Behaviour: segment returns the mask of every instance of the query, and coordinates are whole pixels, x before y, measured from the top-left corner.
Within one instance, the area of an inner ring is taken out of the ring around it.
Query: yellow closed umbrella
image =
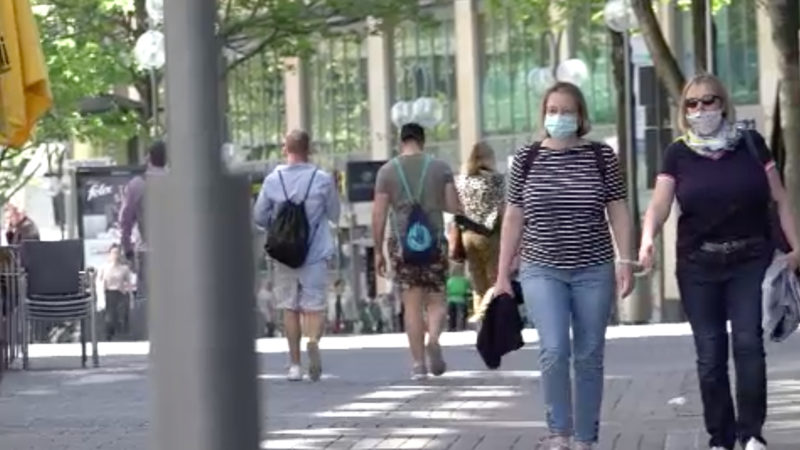
[[[19,147],[25,144],[29,139],[36,122],[52,106],[52,99],[46,67],[35,20],[28,0],[0,0],[0,145]]]

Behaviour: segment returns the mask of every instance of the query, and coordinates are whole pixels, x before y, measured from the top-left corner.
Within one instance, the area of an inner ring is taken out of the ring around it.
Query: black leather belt
[[[747,239],[722,242],[704,242],[699,249],[704,252],[725,254],[734,252],[756,245],[763,243],[763,239],[755,238],[757,239]]]

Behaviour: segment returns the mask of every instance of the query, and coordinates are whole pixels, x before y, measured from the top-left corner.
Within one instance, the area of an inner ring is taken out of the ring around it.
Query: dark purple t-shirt
[[[692,150],[680,139],[667,148],[660,176],[670,177],[675,180],[675,193],[681,212],[678,223],[677,246],[679,258],[695,250],[705,242],[724,242],[761,237],[770,238],[769,207],[771,195],[766,173],[774,164],[771,154],[762,136],[754,131],[747,131],[752,136],[757,156],[747,148],[747,141],[743,136],[731,151],[726,151],[718,160],[702,156]]]

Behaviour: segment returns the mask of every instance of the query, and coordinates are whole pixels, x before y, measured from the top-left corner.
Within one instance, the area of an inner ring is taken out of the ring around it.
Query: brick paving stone
[[[450,371],[443,377],[418,383],[408,380],[409,357],[405,348],[370,348],[373,341],[388,337],[337,338],[338,351],[324,349],[326,375],[320,383],[291,383],[284,380],[285,354],[270,350],[260,355],[262,408],[263,448],[356,449],[385,448],[471,450],[534,449],[540,437],[547,434],[535,347],[530,345],[504,359],[501,371],[487,371],[471,345],[444,346]],[[76,369],[77,358],[40,358],[35,361],[36,372],[8,372],[0,386],[0,450],[89,449],[118,450],[146,450],[149,435],[148,362],[145,356],[107,356],[100,369]],[[606,379],[599,450],[704,450],[707,439],[703,428],[692,341],[688,336],[610,339],[607,346]],[[795,354],[800,338],[794,337],[782,346],[769,346],[770,412],[765,432],[772,450],[798,450],[800,446],[800,361]],[[685,405],[668,405],[669,400],[683,396]],[[278,346],[283,341],[269,341],[266,346]]]
[[[645,431],[642,436],[639,447],[640,450],[663,450],[665,446],[666,440],[666,436],[663,432],[657,431]]]
[[[475,450],[479,448],[486,436],[487,435],[482,433],[478,432],[476,433],[468,433],[460,434],[457,439],[447,450]]]
[[[458,439],[458,436],[452,435],[446,436],[436,436],[429,441],[422,449],[450,449]]]

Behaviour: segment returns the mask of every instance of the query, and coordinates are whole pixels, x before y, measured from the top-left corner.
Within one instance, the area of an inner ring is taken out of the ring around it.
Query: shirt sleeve
[[[139,220],[142,199],[144,187],[144,180],[137,177],[130,182],[126,190],[125,195],[120,213],[121,245],[124,253],[127,254],[133,251],[132,237],[132,231],[134,226]]]
[[[341,209],[338,189],[333,177],[327,177],[330,181],[326,183],[325,191],[326,199],[325,198],[326,215],[329,221],[336,223],[338,223],[340,216],[340,211]]]
[[[442,179],[443,185],[446,185],[451,183],[455,184],[455,176],[453,171],[449,164],[443,161],[440,161],[441,168],[440,171]]]
[[[677,156],[681,143],[679,142],[675,142],[666,147],[658,177],[659,176],[667,177],[674,180],[677,179]]]
[[[375,192],[385,194],[390,194],[390,186],[389,188],[390,180],[387,171],[390,170],[389,166],[392,162],[386,162],[378,171],[376,175]]]
[[[606,203],[627,199],[627,190],[625,182],[622,175],[619,159],[611,147],[603,145],[602,149],[602,153],[605,163],[606,168],[605,179],[605,199]]]
[[[507,203],[521,208],[524,207],[524,201],[523,196],[524,190],[525,176],[523,167],[528,154],[529,149],[526,147],[517,151],[513,158],[509,176],[509,181],[507,189]]]
[[[270,220],[272,213],[272,203],[267,194],[267,178],[265,178],[261,188],[261,190],[254,205],[253,214],[255,224],[262,228],[266,229],[269,225]]]

